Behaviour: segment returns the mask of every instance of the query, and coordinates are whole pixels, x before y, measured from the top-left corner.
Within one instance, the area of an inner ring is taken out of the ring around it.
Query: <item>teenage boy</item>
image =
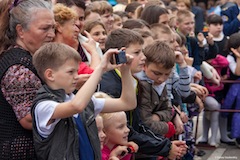
[[[52,159],[67,159],[96,160],[101,160],[100,144],[95,120],[95,116],[100,112],[112,112],[133,109],[136,105],[136,98],[129,66],[129,64],[118,65],[114,65],[109,62],[113,54],[119,53],[117,49],[112,49],[105,53],[101,62],[95,69],[91,76],[87,81],[75,95],[72,93],[76,88],[78,77],[78,64],[81,59],[77,51],[66,45],[57,43],[49,43],[40,48],[33,56],[33,63],[40,77],[46,84],[38,91],[37,96],[34,102],[32,111],[33,119],[33,131],[36,153],[39,160]],[[117,99],[110,98],[108,99],[103,99],[95,98],[92,96],[100,79],[102,74],[106,71],[116,68],[116,67],[120,67],[122,78],[122,85],[123,85],[121,97]]]
[[[185,142],[179,141],[175,141],[171,142],[170,140],[159,135],[155,134],[150,130],[144,126],[139,118],[139,112],[137,107],[136,109],[129,112],[127,112],[127,116],[129,124],[130,132],[129,137],[129,141],[133,141],[138,144],[139,148],[139,154],[144,154],[149,156],[141,157],[145,160],[156,159],[157,156],[161,156],[168,157],[172,159],[183,156],[186,152],[186,147]],[[146,57],[144,55],[142,51],[142,46],[144,42],[141,36],[136,32],[132,31],[128,29],[118,29],[111,32],[106,42],[106,48],[116,48],[120,49],[125,46],[125,52],[128,54],[133,56],[133,60],[131,64],[131,73],[134,74],[140,72],[143,68],[145,61]],[[109,94],[115,97],[120,97],[122,88],[121,82],[122,76],[119,71],[115,69],[104,74],[100,83],[100,90]],[[132,79],[135,81],[136,94],[138,94],[138,83],[136,79]],[[137,157],[138,160],[142,158]]]

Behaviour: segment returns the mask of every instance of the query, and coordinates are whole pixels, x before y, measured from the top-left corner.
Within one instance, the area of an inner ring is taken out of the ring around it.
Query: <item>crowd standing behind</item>
[[[210,0],[207,4],[190,0],[163,1],[159,0],[142,0],[128,1],[120,0],[98,1],[68,0],[5,0],[0,2],[0,80],[1,84],[0,97],[0,159],[42,159],[63,158],[87,160],[96,159],[112,160],[125,159],[135,159],[154,160],[167,158],[172,159],[193,159],[196,155],[201,156],[205,153],[196,149],[194,145],[193,124],[192,117],[203,111],[203,132],[199,143],[218,147],[217,132],[219,128],[221,135],[220,143],[240,146],[240,130],[237,122],[240,116],[236,113],[232,114],[220,113],[216,110],[237,108],[239,103],[234,104],[240,86],[236,84],[226,85],[225,80],[238,80],[240,73],[240,59],[239,42],[240,14],[239,10],[240,0],[226,1],[220,1]],[[115,56],[120,50],[126,53],[125,63],[117,65]],[[99,96],[93,94],[100,90],[109,95]],[[129,154],[129,147],[135,151]],[[210,128],[212,133],[210,138],[208,134]],[[100,112],[111,112],[106,115]],[[231,137],[227,135],[231,130]]]

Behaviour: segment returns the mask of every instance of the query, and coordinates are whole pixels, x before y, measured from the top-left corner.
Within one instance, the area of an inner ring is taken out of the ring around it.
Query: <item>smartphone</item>
[[[125,52],[126,51],[120,50],[118,54],[115,54],[115,56],[116,64],[120,64],[128,62],[127,61],[127,60]]]

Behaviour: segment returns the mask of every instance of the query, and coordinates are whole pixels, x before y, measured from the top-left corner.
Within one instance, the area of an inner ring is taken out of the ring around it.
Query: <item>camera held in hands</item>
[[[118,54],[115,54],[116,65],[117,64],[127,63],[127,60],[125,52],[126,51],[120,50]]]

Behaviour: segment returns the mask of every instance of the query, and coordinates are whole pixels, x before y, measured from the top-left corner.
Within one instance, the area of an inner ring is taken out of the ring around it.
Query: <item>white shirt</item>
[[[49,100],[45,100],[47,101],[43,101],[38,104],[37,105],[35,109],[35,114],[36,124],[38,132],[42,137],[47,138],[52,132],[57,124],[61,119],[55,119],[54,122],[48,125],[47,124],[51,118],[55,110],[55,109],[59,103],[55,101]],[[103,98],[96,98],[92,96],[91,100],[93,101],[94,107],[95,116],[101,112],[103,108],[105,103],[105,99]],[[69,94],[71,95],[66,95],[65,102],[72,100],[75,96],[74,94]],[[76,114],[72,116],[78,118],[76,117],[80,114]]]

